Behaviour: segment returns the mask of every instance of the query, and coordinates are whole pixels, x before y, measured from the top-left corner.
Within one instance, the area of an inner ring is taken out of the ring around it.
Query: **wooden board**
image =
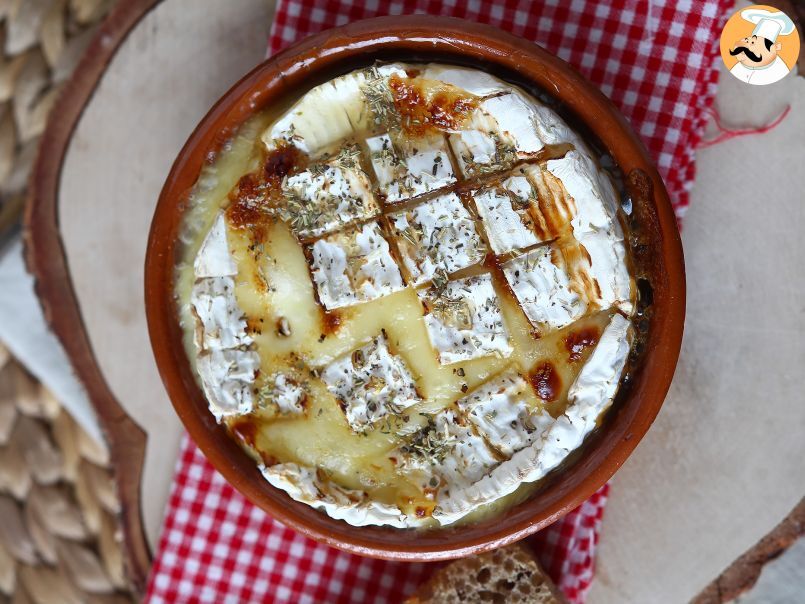
[[[270,0],[239,0],[236,5],[209,0],[125,0],[117,5],[97,36],[53,112],[36,163],[26,221],[28,261],[37,278],[37,288],[47,316],[86,387],[111,447],[123,509],[122,520],[129,573],[138,588],[144,587],[175,462],[181,428],[159,380],[147,338],[142,301],[142,271],[146,237],[152,209],[171,162],[191,130],[216,99],[263,57],[273,4]],[[89,176],[96,188],[90,194],[63,195],[63,187],[78,187]],[[168,104],[180,92],[188,93],[170,111],[148,111]],[[132,130],[114,129],[114,125],[132,125],[141,145],[129,140]],[[105,126],[97,129],[97,120],[105,121]]]
[[[271,0],[241,0],[223,3],[215,0],[132,0],[119,3],[53,114],[36,167],[26,221],[29,256],[46,312],[88,391],[111,444],[121,497],[124,501],[123,524],[131,575],[143,587],[172,476],[180,427],[157,376],[147,338],[142,302],[142,259],[152,208],[170,163],[194,125],[216,98],[262,57],[271,11]],[[677,413],[701,399],[705,376],[692,370],[709,362],[712,349],[689,340],[686,366],[676,383],[669,414],[662,413],[657,424],[616,480],[604,533],[598,601],[614,601],[606,585],[634,586],[656,579],[627,574],[630,558],[666,555],[669,543],[631,542],[632,525],[646,527],[659,520],[639,504],[643,493],[654,490],[654,464],[668,464],[664,444],[679,429]],[[695,593],[790,510],[793,504],[780,500],[742,538],[729,542],[695,579],[670,577]],[[713,277],[705,263],[712,262],[705,232],[698,230],[686,239],[690,275],[704,283]],[[698,200],[694,193],[694,205],[702,201],[702,215],[717,223],[719,199]],[[713,422],[729,410],[723,395],[713,394]],[[741,332],[716,331],[726,347],[741,345]],[[753,228],[750,216],[735,216],[730,229]],[[694,320],[707,318],[707,305],[693,299]],[[718,300],[740,310],[741,301],[729,290]],[[740,254],[740,238],[723,240],[727,253]],[[673,486],[683,492],[693,484],[679,476]],[[775,276],[769,273],[764,283],[771,288]],[[718,173],[703,175],[718,184]],[[711,164],[728,161],[720,156]],[[713,370],[729,371],[723,364]],[[803,284],[793,279],[792,288]]]

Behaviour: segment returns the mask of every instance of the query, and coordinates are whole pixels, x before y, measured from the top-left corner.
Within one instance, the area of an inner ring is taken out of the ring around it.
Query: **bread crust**
[[[567,600],[539,565],[532,552],[525,545],[515,544],[497,550],[455,561],[438,571],[407,600],[404,604],[474,604],[478,603],[507,604],[565,604]]]

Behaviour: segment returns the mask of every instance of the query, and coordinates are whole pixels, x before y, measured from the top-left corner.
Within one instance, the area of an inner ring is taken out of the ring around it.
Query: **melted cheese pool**
[[[383,524],[397,527],[438,526],[484,518],[527,496],[529,488],[579,446],[614,397],[630,349],[633,288],[612,186],[583,143],[555,113],[521,90],[478,71],[447,66],[391,64],[353,72],[311,90],[282,115],[258,114],[249,120],[203,172],[192,195],[183,230],[184,255],[176,270],[176,295],[188,352],[214,415],[256,460],[267,480],[293,497],[354,525]]]

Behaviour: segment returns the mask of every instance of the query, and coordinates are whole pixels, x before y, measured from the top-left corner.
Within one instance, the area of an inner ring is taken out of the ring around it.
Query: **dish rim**
[[[665,187],[642,144],[613,104],[570,66],[537,45],[496,28],[453,18],[420,15],[367,19],[316,34],[264,61],[228,90],[199,123],[176,158],[159,197],[150,229],[145,264],[145,305],[150,338],[158,370],[177,414],[202,452],[234,488],[273,517],[310,538],[345,551],[378,558],[411,561],[449,559],[490,550],[529,536],[572,510],[609,480],[638,444],[658,413],[670,385],[680,350],[685,310],[684,260],[676,220]],[[185,352],[174,293],[179,228],[188,197],[204,165],[254,112],[335,76],[379,59],[480,64],[513,74],[560,102],[564,111],[591,131],[627,177],[627,188],[640,207],[643,265],[648,267],[653,294],[652,317],[638,371],[603,420],[604,426],[587,437],[570,464],[563,463],[532,496],[502,513],[473,524],[424,531],[386,527],[355,527],[295,500],[263,479],[253,459],[214,421]]]

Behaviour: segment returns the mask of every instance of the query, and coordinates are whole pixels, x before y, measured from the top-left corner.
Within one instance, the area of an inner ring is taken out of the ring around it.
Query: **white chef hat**
[[[764,9],[750,8],[742,11],[741,15],[743,19],[756,24],[752,34],[765,38],[773,42],[777,39],[778,35],[786,35],[794,32],[794,23],[786,14],[780,11],[776,12],[772,12]]]

